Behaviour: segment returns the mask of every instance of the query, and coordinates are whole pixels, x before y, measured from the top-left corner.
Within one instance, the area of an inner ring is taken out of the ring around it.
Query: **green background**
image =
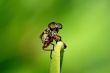
[[[53,21],[58,22],[63,24],[63,29],[58,33],[62,36],[62,40],[66,43],[68,47],[65,50],[62,73],[110,73],[110,1],[108,0],[0,0],[0,73],[48,73],[50,60],[49,57],[49,52],[43,51],[42,48],[42,43],[39,37],[43,30],[47,28],[48,23],[52,22]]]

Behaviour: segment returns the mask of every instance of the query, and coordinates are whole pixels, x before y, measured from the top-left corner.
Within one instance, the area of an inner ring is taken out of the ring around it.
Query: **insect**
[[[56,43],[59,41],[62,41],[61,38],[62,37],[58,35],[59,30],[62,29],[62,24],[54,22],[52,22],[48,24],[48,28],[44,30],[40,36],[40,37],[42,41],[43,45],[42,49],[43,47],[43,50],[47,51],[51,51],[51,53],[52,55],[52,51],[54,50],[54,44],[52,43],[55,39]],[[53,49],[47,49],[47,48],[51,43],[53,45]],[[66,44],[65,47],[66,49]],[[51,56],[50,54],[50,58]]]

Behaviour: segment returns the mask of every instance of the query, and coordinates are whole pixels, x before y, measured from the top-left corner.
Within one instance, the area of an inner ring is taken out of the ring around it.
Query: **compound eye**
[[[51,24],[50,27],[52,29],[56,28],[55,27],[55,24]]]
[[[63,27],[61,23],[57,23],[57,27],[60,29],[62,29],[62,27]]]
[[[51,29],[55,29],[55,22],[50,22],[52,23],[49,23],[48,27]]]

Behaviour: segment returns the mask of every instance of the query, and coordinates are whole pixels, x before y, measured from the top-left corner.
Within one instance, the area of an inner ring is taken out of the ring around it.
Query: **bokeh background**
[[[65,52],[63,64],[63,73],[110,73],[110,1],[108,0],[0,0],[0,73],[48,73],[50,59],[49,58],[49,52],[43,51],[42,49],[42,45],[41,41],[39,37],[43,30],[47,28],[48,23],[53,22],[51,21],[59,22],[63,24],[63,28],[59,33],[62,37],[63,41],[68,45],[67,49],[65,49]]]

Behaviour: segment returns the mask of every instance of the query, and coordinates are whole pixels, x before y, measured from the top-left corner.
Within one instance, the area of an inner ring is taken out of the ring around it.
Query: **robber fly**
[[[58,35],[59,30],[62,29],[62,24],[54,22],[52,22],[48,24],[48,28],[44,30],[40,36],[40,37],[42,41],[43,45],[42,49],[43,47],[43,50],[47,51],[51,51],[50,58],[52,53],[52,52],[54,49],[54,44],[52,43],[55,39],[56,43],[59,41],[61,41],[61,36]],[[51,43],[53,45],[53,49],[47,49],[47,48]],[[65,47],[66,49],[66,44]]]

